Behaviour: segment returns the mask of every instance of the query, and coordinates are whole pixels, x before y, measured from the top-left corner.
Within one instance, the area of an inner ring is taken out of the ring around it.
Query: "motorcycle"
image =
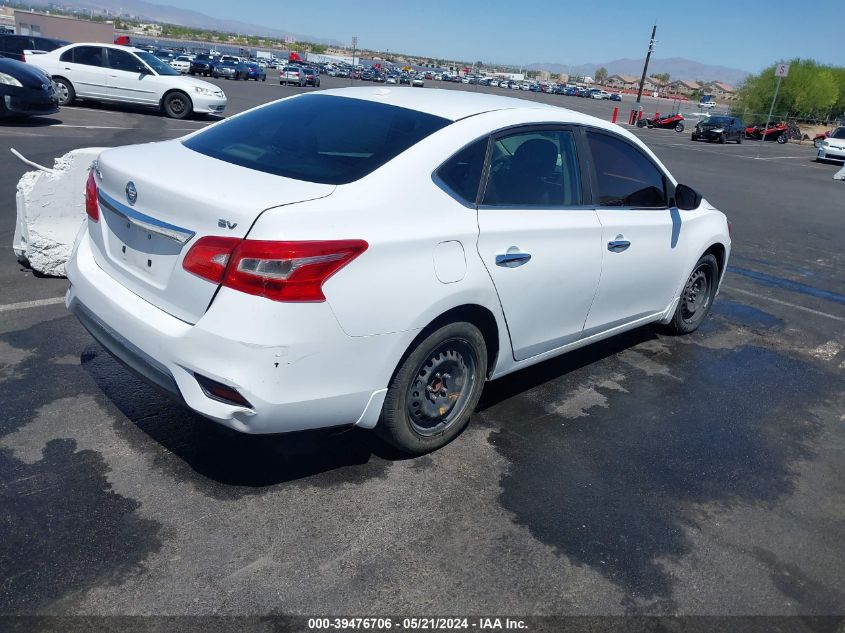
[[[684,117],[680,113],[665,115],[658,117],[639,119],[636,125],[641,128],[647,127],[650,129],[654,128],[663,129],[673,129],[679,133],[684,132]]]

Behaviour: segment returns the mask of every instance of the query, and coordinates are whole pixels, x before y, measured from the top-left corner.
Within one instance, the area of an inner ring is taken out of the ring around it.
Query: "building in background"
[[[68,17],[18,10],[14,10],[15,27],[17,35],[28,35],[66,40],[72,42],[89,42],[110,43],[114,42],[114,24],[107,22],[95,22]]]

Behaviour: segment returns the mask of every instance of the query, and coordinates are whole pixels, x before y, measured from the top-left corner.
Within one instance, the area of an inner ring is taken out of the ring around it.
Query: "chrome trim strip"
[[[98,191],[98,200],[101,205],[125,220],[150,233],[154,233],[183,245],[189,241],[195,236],[195,232],[162,221],[138,212],[120,203],[101,191]]]

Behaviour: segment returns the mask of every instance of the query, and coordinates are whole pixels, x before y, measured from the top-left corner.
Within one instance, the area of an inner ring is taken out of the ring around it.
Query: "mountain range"
[[[719,80],[735,86],[739,84],[750,74],[743,70],[716,65],[705,64],[689,59],[677,58],[651,58],[649,66],[649,76],[658,73],[668,73],[671,79],[706,80]],[[644,58],[636,59],[624,58],[601,63],[594,63],[574,65],[565,65],[557,63],[537,63],[529,64],[526,68],[534,70],[545,70],[555,74],[562,73],[573,75],[594,76],[597,69],[603,67],[607,70],[609,75],[617,74],[634,76],[639,78],[642,73]]]

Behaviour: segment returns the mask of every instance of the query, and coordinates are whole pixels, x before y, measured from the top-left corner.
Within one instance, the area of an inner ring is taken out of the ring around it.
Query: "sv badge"
[[[218,219],[218,227],[221,228],[229,228],[227,229],[232,230],[237,227],[237,223],[232,223],[227,220],[220,218],[222,219]]]

